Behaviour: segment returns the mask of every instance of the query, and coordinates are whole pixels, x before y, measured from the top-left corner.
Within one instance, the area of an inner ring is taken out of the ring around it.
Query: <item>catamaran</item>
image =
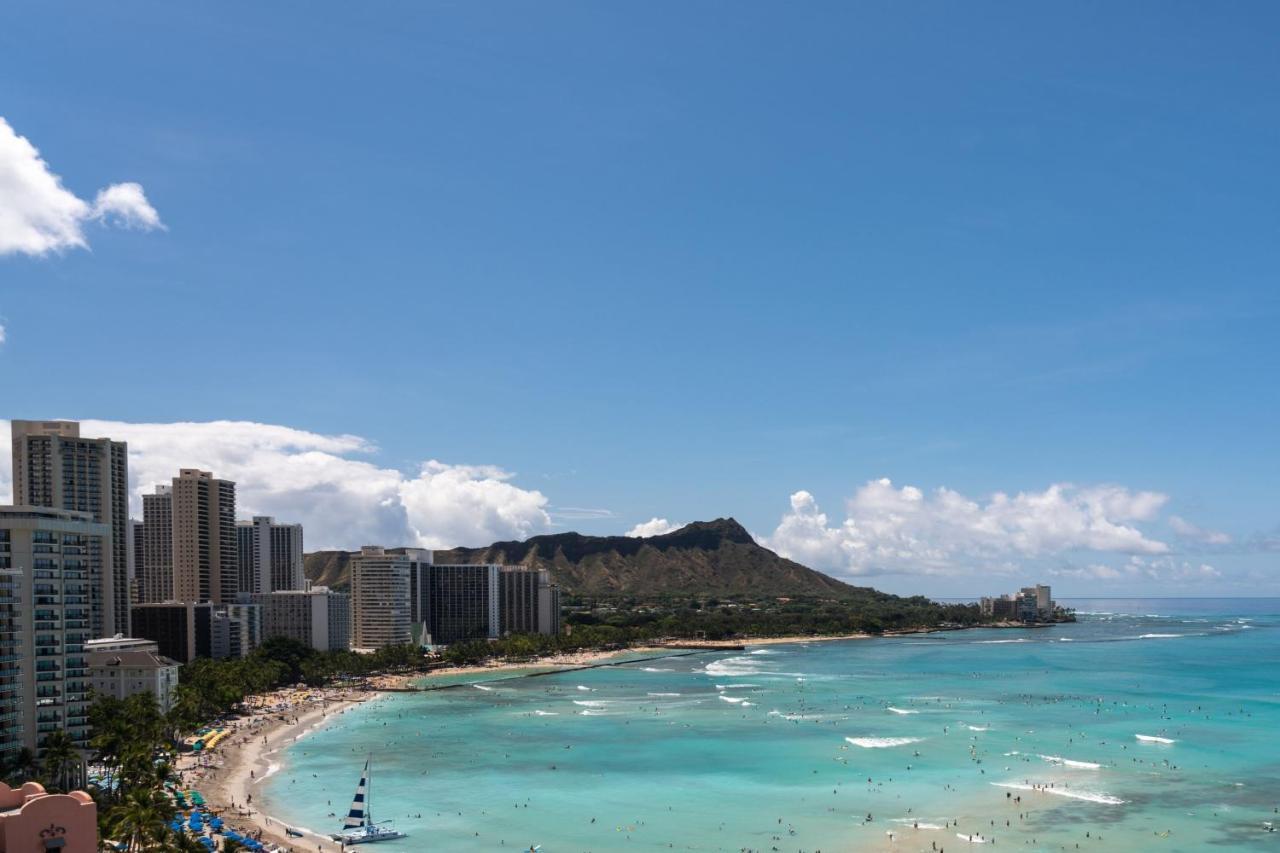
[[[344,821],[344,832],[332,836],[333,840],[352,845],[397,839],[407,837],[405,833],[398,831],[387,825],[391,821],[383,821],[381,825],[372,820],[370,805],[370,769],[371,759],[367,759],[348,815]]]

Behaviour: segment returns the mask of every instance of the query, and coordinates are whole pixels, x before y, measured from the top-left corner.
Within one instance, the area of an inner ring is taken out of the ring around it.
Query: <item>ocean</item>
[[[1078,599],[1079,623],[1026,630],[972,630],[881,639],[750,646],[744,651],[700,653],[536,677],[513,678],[375,699],[311,731],[275,759],[281,768],[263,781],[255,800],[275,817],[323,834],[339,830],[366,755],[373,761],[371,804],[375,820],[391,819],[409,838],[377,845],[379,851],[577,851],[660,850],[739,851],[961,850],[980,843],[1025,850],[1279,850],[1280,790],[1280,599]]]

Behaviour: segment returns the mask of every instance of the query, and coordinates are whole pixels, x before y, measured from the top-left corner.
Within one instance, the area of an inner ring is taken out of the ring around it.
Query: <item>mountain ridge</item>
[[[647,537],[591,536],[573,532],[540,535],[521,541],[503,541],[479,548],[458,548],[434,551],[438,563],[495,563],[547,569],[565,594],[597,597],[740,596],[848,598],[868,592],[783,557],[755,542],[747,530],[733,518],[718,518],[711,521],[691,523],[668,533]],[[350,552],[322,551],[305,555],[305,576],[314,583],[343,589],[349,582]]]

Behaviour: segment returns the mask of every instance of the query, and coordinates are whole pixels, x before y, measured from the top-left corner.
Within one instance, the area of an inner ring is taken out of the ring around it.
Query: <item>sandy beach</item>
[[[287,836],[284,824],[259,810],[253,802],[258,782],[280,769],[279,750],[358,704],[376,696],[380,691],[404,685],[407,680],[405,676],[385,676],[370,680],[364,689],[286,689],[253,698],[248,703],[252,712],[228,724],[234,732],[208,753],[186,753],[176,761],[185,789],[202,791],[210,812],[220,815],[228,826],[289,851],[338,851],[344,848],[326,835],[308,834],[301,838]],[[337,832],[338,824],[335,819],[332,829]]]

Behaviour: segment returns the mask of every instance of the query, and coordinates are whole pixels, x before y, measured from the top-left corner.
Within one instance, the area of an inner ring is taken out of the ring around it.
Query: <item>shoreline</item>
[[[253,698],[254,707],[249,714],[229,723],[234,732],[209,754],[185,753],[175,763],[184,788],[200,790],[206,801],[206,810],[221,817],[226,825],[286,851],[339,851],[344,848],[327,835],[307,828],[303,837],[289,837],[285,830],[289,825],[259,808],[253,801],[257,784],[283,768],[282,750],[352,709],[380,695],[395,681],[404,677],[383,677],[379,684],[365,689],[328,688],[313,690],[285,689]]]

